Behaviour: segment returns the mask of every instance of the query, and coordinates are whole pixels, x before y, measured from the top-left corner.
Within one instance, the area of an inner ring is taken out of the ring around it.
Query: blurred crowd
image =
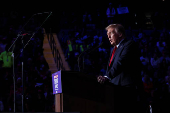
[[[43,54],[43,43],[44,35],[42,27],[37,32],[35,31],[40,27],[40,22],[37,22],[37,18],[33,18],[28,22],[29,16],[27,18],[23,15],[21,15],[17,12],[8,12],[4,13],[1,13],[0,18],[0,72],[1,70],[0,79],[0,111],[7,112],[14,112],[14,103],[16,112],[21,112],[23,108],[24,112],[41,112],[48,111],[46,112],[54,111],[54,96],[52,93],[52,87],[51,72],[49,69],[48,63],[46,61]],[[15,92],[14,89],[14,82],[15,84]],[[14,99],[14,92],[15,94],[15,102]],[[21,104],[23,100],[24,104]],[[33,36],[35,32],[37,33]]]
[[[111,47],[106,34],[105,27],[111,23],[121,23],[126,28],[126,37],[135,41],[139,44],[139,48],[141,52],[141,56],[140,59],[143,66],[141,73],[145,93],[143,95],[143,105],[144,112],[148,110],[148,105],[152,104],[154,112],[158,112],[159,113],[167,110],[170,100],[170,50],[169,46],[170,42],[170,28],[168,14],[167,12],[162,12],[156,11],[151,15],[152,25],[148,27],[148,21],[143,13],[135,12],[129,8],[129,13],[122,14],[118,14],[117,9],[119,7],[125,7],[121,4],[115,6],[111,3],[109,3],[105,10],[97,8],[93,11],[85,10],[80,13],[79,11],[62,11],[58,14],[56,14],[59,18],[59,25],[60,31],[57,33],[66,58],[70,66],[71,70],[80,71],[95,77],[99,75],[104,75],[106,71],[106,68],[109,57]],[[8,13],[1,13],[0,18],[0,58],[1,64],[0,68],[2,73],[0,75],[0,111],[13,111],[14,97],[14,78],[15,76],[16,90],[16,111],[22,111],[22,89],[24,89],[24,111],[33,112],[54,111],[54,96],[52,93],[51,73],[49,70],[48,64],[43,55],[43,31],[41,28],[27,45],[22,53],[23,45],[27,43],[30,38],[30,34],[36,31],[40,24],[38,19],[31,19],[30,21],[24,29],[22,34],[15,42],[16,38],[22,27],[25,24],[27,20],[25,16],[16,14],[16,12],[12,12]],[[100,44],[104,44],[102,46],[98,47]],[[15,44],[12,47],[11,46],[14,42]],[[21,78],[23,74],[24,79]],[[12,56],[14,52],[14,58]],[[22,84],[23,80],[25,84]],[[11,47],[9,51],[8,50]]]

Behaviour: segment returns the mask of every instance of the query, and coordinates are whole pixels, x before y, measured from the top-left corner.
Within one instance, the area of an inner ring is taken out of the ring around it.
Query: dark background
[[[129,10],[129,14],[133,15],[137,13],[140,17],[140,15],[144,15],[144,13],[151,13],[156,11],[161,12],[165,12],[169,13],[168,1],[166,0],[164,2],[161,0],[135,0],[137,1],[131,0],[115,0],[95,1],[87,1],[83,0],[79,1],[57,1],[48,0],[46,1],[6,1],[1,2],[0,11],[0,15],[1,17],[4,12],[6,17],[7,16],[14,16],[14,20],[13,23],[15,23],[14,21],[20,21],[20,20],[24,15],[25,21],[25,22],[34,14],[44,12],[52,12],[52,15],[48,19],[43,25],[43,27],[45,27],[48,29],[52,28],[55,32],[56,31],[61,28],[59,26],[62,13],[64,11],[66,12],[68,17],[71,17],[71,13],[74,12],[78,15],[82,16],[82,14],[86,11],[87,11],[93,15],[98,9],[103,14],[103,18],[105,18],[106,14],[105,15],[107,6],[111,1],[113,5],[116,9],[121,3],[123,7],[124,6],[127,6]],[[43,16],[45,17],[40,17],[40,19],[36,17],[39,22],[42,23],[42,21],[49,15],[47,14]]]
[[[161,0],[135,0],[137,1],[131,0],[117,0],[107,1],[109,0],[103,1],[63,1],[51,1],[47,0],[49,1],[22,1],[18,2],[14,1],[9,1],[1,2],[0,10],[1,14],[3,12],[16,11],[22,14],[25,14],[30,15],[34,13],[46,11],[51,11],[57,14],[58,13],[64,10],[67,11],[73,11],[73,10],[81,13],[83,11],[87,9],[90,11],[94,11],[97,8],[104,9],[104,12],[109,3],[112,2],[113,4],[113,6],[118,7],[118,6],[121,2],[122,6],[128,6],[130,11],[135,11],[135,12],[139,11],[139,12],[158,11],[166,11],[170,9],[168,6],[168,1],[166,0],[164,2]]]

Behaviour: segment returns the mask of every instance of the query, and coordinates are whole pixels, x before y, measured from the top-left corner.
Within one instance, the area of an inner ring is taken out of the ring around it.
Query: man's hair
[[[123,37],[124,35],[125,37],[125,31],[124,27],[120,24],[111,24],[104,29],[108,30],[110,28],[115,28],[115,32],[117,33],[121,33]]]

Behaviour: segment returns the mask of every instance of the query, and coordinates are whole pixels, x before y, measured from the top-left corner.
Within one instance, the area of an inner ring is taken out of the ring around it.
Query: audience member
[[[93,19],[92,21],[92,15],[86,10],[83,15],[82,24],[83,24],[83,28],[87,28],[88,24],[92,24]]]
[[[157,53],[154,53],[153,56],[150,61],[151,64],[155,70],[157,69],[160,63],[160,60]]]
[[[108,25],[112,23],[113,23],[117,22],[115,20],[116,11],[112,3],[109,3],[109,7],[108,5],[106,12],[107,18],[107,23]]]
[[[1,71],[3,76],[6,77],[8,77],[4,75],[7,75],[7,73],[13,72],[11,71],[13,66],[13,61],[12,52],[8,51],[8,50],[10,46],[9,43],[7,46],[6,44],[5,51],[3,51],[0,55],[0,61],[2,61],[2,67]]]
[[[149,59],[146,53],[147,52],[142,52],[142,54],[140,58],[141,63],[142,61],[143,66],[147,66],[150,62],[149,63]]]
[[[162,53],[160,57],[160,62],[163,62],[164,58],[165,60],[165,61],[169,66],[170,62],[170,58],[167,52],[165,50],[163,51],[162,52]]]

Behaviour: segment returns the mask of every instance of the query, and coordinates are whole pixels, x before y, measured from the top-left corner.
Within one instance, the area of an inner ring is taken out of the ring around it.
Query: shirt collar
[[[116,45],[117,49],[121,43],[124,39],[123,39],[119,42],[120,43]]]

